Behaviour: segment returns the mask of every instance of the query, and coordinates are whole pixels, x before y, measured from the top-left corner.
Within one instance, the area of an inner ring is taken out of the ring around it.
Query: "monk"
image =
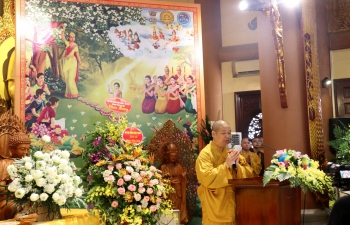
[[[234,149],[228,154],[227,144],[230,142],[231,136],[231,129],[229,124],[223,120],[215,121],[212,127],[212,132],[213,140],[205,147],[201,151],[196,161],[196,173],[200,185],[197,191],[201,202],[203,215],[202,220],[203,225],[235,225],[235,207],[234,190],[232,185],[228,184],[228,179],[252,177],[253,176],[253,172],[251,168],[246,162],[243,156],[240,156],[239,151]]]
[[[6,158],[0,155],[0,185],[7,185],[12,182],[11,181],[10,177],[7,171],[8,166],[14,163],[14,159],[22,158],[24,156],[28,156],[29,154],[30,145],[31,141],[27,134],[18,132],[20,133],[16,133],[10,138],[9,143],[10,158]],[[3,220],[12,219],[19,220],[23,222],[35,222],[37,219],[37,214],[33,214],[22,216],[21,213],[15,214],[17,213],[12,202],[6,202],[6,191],[0,186],[0,221]]]
[[[253,173],[254,177],[260,176],[259,175],[260,173],[262,168],[261,161],[260,157],[256,154],[258,153],[252,152],[250,150],[251,146],[250,142],[248,138],[243,138],[241,142],[242,151],[240,153],[251,167],[253,169]]]

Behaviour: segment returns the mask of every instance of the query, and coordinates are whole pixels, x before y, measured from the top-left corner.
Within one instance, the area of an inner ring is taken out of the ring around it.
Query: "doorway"
[[[333,80],[334,84],[334,89],[335,113],[335,117],[348,118],[350,118],[350,78],[345,78],[347,79],[335,79]]]
[[[262,128],[262,122],[261,93],[260,89],[255,91],[235,92],[235,107],[236,131],[242,133],[242,138],[247,137],[251,139],[255,137],[263,137]]]

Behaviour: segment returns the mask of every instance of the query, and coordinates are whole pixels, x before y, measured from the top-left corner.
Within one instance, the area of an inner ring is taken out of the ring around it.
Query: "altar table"
[[[31,223],[31,225],[100,225],[99,220],[98,218],[93,216],[85,209],[71,209],[68,211],[65,209],[61,209],[62,219],[56,219],[51,221],[35,222]],[[0,221],[0,225],[11,224],[11,221],[7,220],[9,221]]]

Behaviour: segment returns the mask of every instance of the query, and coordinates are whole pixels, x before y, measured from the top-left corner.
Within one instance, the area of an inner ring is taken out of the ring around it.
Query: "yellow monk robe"
[[[240,153],[246,160],[246,162],[249,156],[250,158],[250,165],[253,170],[254,174],[254,178],[255,177],[259,176],[260,173],[262,168],[261,161],[261,159],[255,152],[245,151],[242,150]]]
[[[233,186],[228,184],[228,179],[252,177],[253,173],[252,169],[245,161],[244,157],[240,156],[239,165],[237,165],[237,169],[227,168],[226,164],[227,152],[227,148],[220,150],[218,146],[214,142],[210,142],[200,153],[196,161],[196,169],[197,177],[201,185],[199,186],[198,193],[201,203],[203,212],[202,225],[214,225],[218,224],[223,225],[230,225],[234,224],[235,218],[235,203]]]

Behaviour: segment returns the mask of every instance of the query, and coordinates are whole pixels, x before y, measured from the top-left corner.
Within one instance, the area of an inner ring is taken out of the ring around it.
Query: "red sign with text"
[[[112,97],[105,99],[105,103],[107,106],[109,108],[115,112],[120,113],[126,113],[130,111],[132,107],[131,103],[126,100],[121,98]]]
[[[122,137],[125,142],[129,142],[135,144],[140,144],[142,142],[143,138],[143,134],[141,130],[136,127],[128,127],[123,131],[122,136]]]

